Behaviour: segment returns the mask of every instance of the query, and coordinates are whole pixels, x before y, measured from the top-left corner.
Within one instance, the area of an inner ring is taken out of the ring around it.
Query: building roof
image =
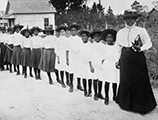
[[[14,11],[15,14],[33,14],[37,13],[35,14],[40,13],[52,13],[56,12],[55,8],[54,7],[51,3],[47,2],[50,0],[8,0],[7,6],[6,9],[6,13],[7,15],[10,11]]]
[[[4,11],[0,11],[0,18],[2,18],[4,16],[5,12]]]

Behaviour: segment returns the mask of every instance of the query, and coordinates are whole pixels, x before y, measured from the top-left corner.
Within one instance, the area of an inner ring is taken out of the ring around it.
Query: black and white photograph
[[[158,118],[158,29],[158,0],[0,0],[0,120],[157,120]]]

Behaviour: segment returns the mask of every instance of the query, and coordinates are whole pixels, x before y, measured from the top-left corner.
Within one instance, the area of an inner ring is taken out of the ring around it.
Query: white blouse
[[[7,38],[5,42],[8,44],[13,44],[14,40],[13,42],[14,38],[14,35],[13,34],[9,34],[8,33]]]
[[[151,39],[150,38],[145,28],[142,28],[134,25],[134,26],[129,27],[127,26],[119,31],[118,31],[116,39],[116,41],[115,45],[119,52],[119,56],[121,52],[121,48],[124,47],[130,47],[132,46],[132,42],[134,42],[134,41],[139,34],[141,39],[143,46],[142,44],[141,51],[147,50],[152,47]]]
[[[22,47],[29,48],[31,48],[31,38],[29,38],[23,37],[22,42]]]
[[[43,41],[41,37],[39,36],[33,36],[31,39],[31,48],[42,48],[43,46]]]
[[[92,60],[91,56],[92,58],[92,47],[91,43],[87,42],[89,43],[82,43],[81,49],[79,51],[79,60],[82,62],[87,62],[87,63]]]
[[[140,27],[134,26],[132,27],[126,27],[120,30],[117,34],[116,45],[123,47],[131,47],[132,45],[132,41],[133,43],[136,38],[138,34],[139,36],[140,34],[140,37],[142,41],[143,46],[141,47],[141,51],[147,50],[151,47],[152,47],[151,39],[150,38],[146,30],[146,29]]]
[[[14,46],[21,45],[22,45],[22,41],[23,37],[20,33],[16,33],[15,31],[14,35],[13,44]]]
[[[57,44],[57,50],[58,50],[61,51],[59,50],[67,51],[69,46],[69,40],[68,42],[69,39],[65,36],[61,36],[56,39],[57,41],[56,40]]]
[[[43,47],[47,49],[52,48],[56,48],[56,37],[51,35],[44,37],[43,40]]]
[[[82,40],[81,41],[80,37],[76,36],[71,36],[67,39],[69,39],[69,50],[70,52],[74,52],[78,53],[81,48]]]
[[[1,33],[0,34],[0,43],[6,43],[8,36],[8,34],[4,33],[5,34]]]
[[[92,45],[92,62],[99,64],[101,64],[101,62],[104,58],[104,56],[105,44],[103,44],[102,42],[96,43],[95,41]]]

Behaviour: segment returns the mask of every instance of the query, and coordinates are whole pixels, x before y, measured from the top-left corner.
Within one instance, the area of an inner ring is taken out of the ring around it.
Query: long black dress
[[[127,48],[123,47],[122,50],[120,60],[120,67],[121,65],[120,74],[120,83],[118,91],[117,101],[116,101],[122,109],[130,111],[138,112],[142,113],[143,112],[147,113],[147,112],[151,111],[155,108],[157,104],[152,90],[149,78],[148,71],[146,63],[146,60],[143,52],[134,52],[132,48]]]

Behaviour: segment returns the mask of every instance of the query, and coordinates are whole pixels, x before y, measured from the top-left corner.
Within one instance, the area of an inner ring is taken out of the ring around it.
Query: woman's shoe
[[[113,97],[113,101],[117,102],[116,101],[116,98],[118,97],[114,96]]]
[[[87,96],[90,97],[92,96],[92,92],[88,92]]]
[[[97,101],[99,99],[97,94],[94,95],[94,100]]]
[[[52,79],[49,79],[49,84],[52,85],[53,85],[53,83]]]
[[[69,91],[71,94],[73,91],[73,86],[71,84]]]
[[[103,99],[105,98],[101,95],[103,94],[98,94],[98,98]]]
[[[105,98],[104,104],[107,105],[109,104],[109,98]]]
[[[84,96],[87,97],[88,97],[87,91],[84,91]]]
[[[63,81],[61,84],[63,88],[66,88],[66,86]]]

